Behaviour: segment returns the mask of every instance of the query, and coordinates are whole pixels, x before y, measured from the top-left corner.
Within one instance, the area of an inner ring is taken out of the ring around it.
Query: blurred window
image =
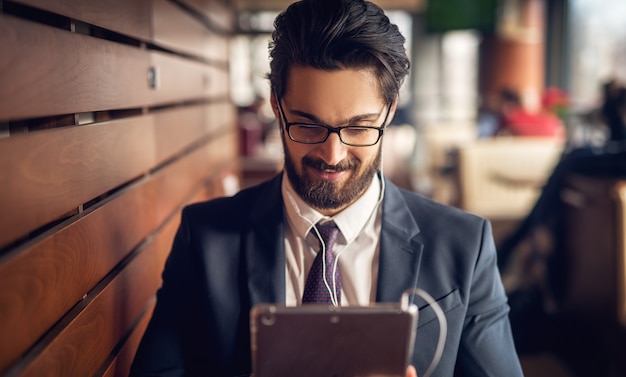
[[[614,78],[626,83],[626,0],[570,0],[569,55],[569,61],[570,71],[569,75],[572,106],[576,109],[584,110],[597,106],[601,98],[600,84],[610,78]]]

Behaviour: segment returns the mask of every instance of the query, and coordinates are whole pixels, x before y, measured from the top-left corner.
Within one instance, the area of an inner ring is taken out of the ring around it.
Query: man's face
[[[327,140],[318,144],[304,144],[292,141],[286,133],[285,125],[277,103],[279,99],[287,122],[315,123],[335,127],[342,127],[352,125],[382,127],[389,106],[383,100],[376,77],[372,71],[347,69],[335,71],[327,71],[304,67],[291,68],[285,95],[282,99],[272,97],[272,103],[277,119],[281,120],[282,137],[285,155],[285,169],[289,180],[300,197],[310,205],[326,215],[334,215],[357,199],[367,188],[380,165],[381,153],[381,141],[374,145],[364,147],[350,146],[342,143],[337,133],[330,133]],[[387,123],[392,119],[394,110],[392,109],[387,119]]]

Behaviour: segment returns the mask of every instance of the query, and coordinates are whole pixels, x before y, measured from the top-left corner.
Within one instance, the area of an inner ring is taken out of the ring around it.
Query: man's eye
[[[356,135],[368,133],[374,131],[374,130],[370,128],[360,127],[346,127],[348,128],[344,128],[342,132],[346,134],[352,135]]]
[[[303,132],[321,132],[325,131],[325,128],[315,125],[308,125],[304,124],[302,125],[297,125],[298,129]]]

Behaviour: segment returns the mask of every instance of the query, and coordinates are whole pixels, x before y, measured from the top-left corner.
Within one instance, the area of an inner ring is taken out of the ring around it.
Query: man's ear
[[[270,96],[270,103],[276,119],[278,120],[282,119],[279,111],[278,104],[278,99],[274,93],[273,91]]]
[[[277,120],[281,134],[284,132],[282,114],[281,116],[278,102],[279,100],[278,98],[273,91],[270,96],[270,103],[276,120]]]
[[[394,116],[397,109],[398,103],[398,98],[397,95],[391,107],[388,118],[387,119],[387,124],[386,126],[390,124],[393,119]]]

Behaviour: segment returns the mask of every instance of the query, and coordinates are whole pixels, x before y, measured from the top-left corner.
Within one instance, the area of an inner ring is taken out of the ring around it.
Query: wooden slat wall
[[[221,0],[183,1],[175,0],[59,0],[0,0],[0,161],[0,376],[125,376],[154,307],[162,269],[179,221],[179,212],[185,204],[235,192],[240,179],[235,106],[230,102],[228,45],[235,12]]]
[[[3,120],[10,120],[48,116],[59,114],[74,113],[136,107],[150,105],[152,92],[145,79],[150,65],[150,55],[148,51],[123,44],[79,34],[0,13],[0,42],[3,52],[0,62],[0,72],[11,80],[3,79],[3,83],[0,87],[0,113]]]
[[[135,0],[131,1],[125,0],[67,0],[61,1],[39,0],[17,0],[16,2],[36,8],[44,10],[67,17],[71,19],[78,20],[109,30],[111,30],[143,40],[149,40],[151,36],[151,16],[150,9],[152,0]]]

